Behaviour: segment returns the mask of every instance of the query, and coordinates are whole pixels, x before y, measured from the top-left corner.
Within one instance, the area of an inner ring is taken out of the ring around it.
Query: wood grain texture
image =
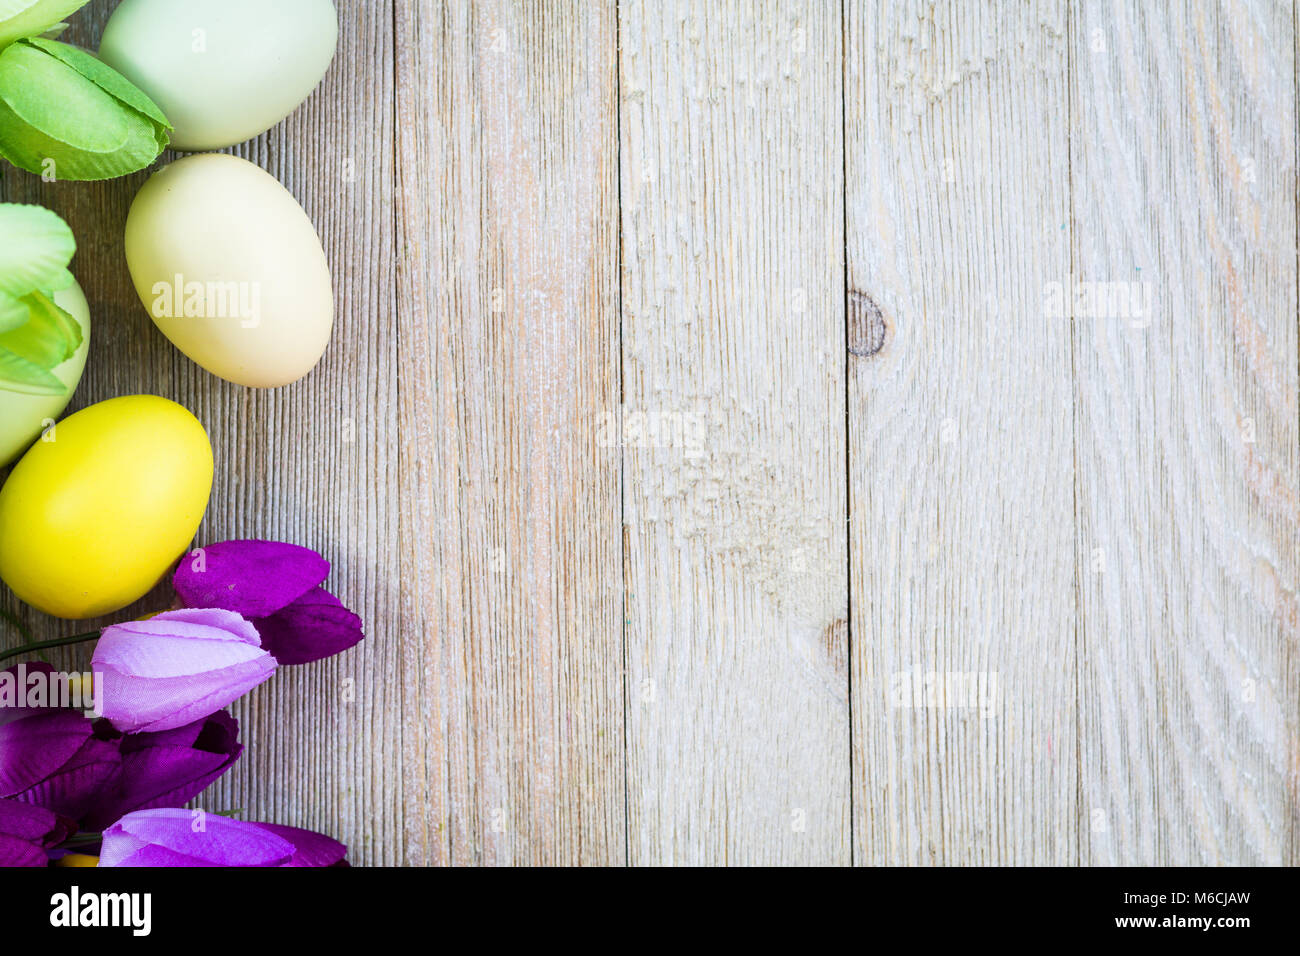
[[[618,450],[597,440],[604,418],[617,412],[617,142],[615,128],[615,12],[612,3],[398,2],[399,223],[407,247],[401,263],[401,468],[408,482],[402,548],[406,601],[402,632],[407,730],[399,788],[408,807],[406,859],[415,863],[619,864],[625,860],[621,658],[621,549]]]
[[[825,3],[654,3],[631,0],[620,5],[620,78],[623,257],[623,433],[627,587],[628,797],[630,859],[635,864],[847,863],[849,858],[844,455],[844,340],[840,123],[840,26],[838,9]]]
[[[1152,301],[1149,315],[1133,317],[1111,308],[1075,317],[1081,614],[1081,795],[1090,824],[1081,831],[1082,862],[1096,864],[1274,864],[1294,862],[1297,733],[1297,590],[1296,107],[1294,21],[1290,3],[1233,2],[1217,4],[1084,4],[1074,16],[1071,51],[1075,74],[1071,161],[1074,185],[1074,270],[1080,282],[1143,284]]]
[[[331,588],[367,620],[369,640],[340,658],[284,671],[234,706],[248,752],[200,803],[337,834],[359,864],[1294,864],[1300,856],[1300,380],[1297,338],[1297,9],[1287,0],[994,0],[949,4],[915,0],[339,0],[340,50],[320,89],[282,125],[233,151],[270,171],[302,203],[321,235],[334,277],[337,328],[320,368],[291,388],[257,392],[220,382],[185,359],[153,326],[131,287],[120,238],[128,207],[148,173],[105,183],[51,183],[5,168],[0,201],[42,202],[70,221],[94,324],[88,369],[70,411],[116,395],[149,391],[193,409],[213,438],[218,477],[199,543],[252,535],[300,542],[332,558]],[[94,47],[115,0],[96,0],[74,17],[70,40]],[[42,639],[83,628],[20,611]],[[165,586],[113,620],[168,604]],[[950,698],[926,699],[928,676],[943,675]],[[85,666],[84,649],[51,656],[56,666]]]
[[[1069,322],[1042,315],[1042,289],[1068,271],[1065,13],[1063,4],[948,4],[879,2],[847,7],[845,75],[852,617],[855,860],[873,864],[1067,864],[1075,861],[1074,569]]]
[[[357,863],[398,862],[402,809],[389,782],[400,776],[396,749],[384,742],[400,740],[402,711],[387,700],[388,688],[399,686],[397,617],[397,459],[390,416],[396,405],[396,343],[394,310],[392,17],[389,3],[340,2],[340,51],[323,84],[286,122],[234,151],[272,173],[301,202],[321,236],[334,279],[336,322],[333,341],[320,366],[302,382],[276,391],[254,391],[219,381],[182,356],[155,328],[129,282],[122,241],[126,213],[147,172],[104,183],[42,183],[39,178],[6,167],[1,199],[45,204],[67,219],[80,244],[72,266],[91,302],[92,336],[87,371],[69,412],[118,394],[153,393],[175,400],[195,413],[209,431],[216,465],[211,504],[196,541],[203,543],[250,536],[287,540],[318,549],[334,562],[327,585],[368,623],[368,641],[337,659],[283,670],[233,706],[247,753],[199,802],[208,809],[243,809],[241,817],[315,828],[346,841]],[[94,48],[115,2],[94,2],[75,15],[67,39]],[[162,586],[146,599],[97,625],[165,608],[172,594]],[[40,639],[89,629],[25,611]],[[85,649],[51,658],[58,665],[89,661]]]

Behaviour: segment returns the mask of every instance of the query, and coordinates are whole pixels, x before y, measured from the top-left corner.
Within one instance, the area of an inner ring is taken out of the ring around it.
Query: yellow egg
[[[62,618],[81,619],[115,612],[146,595],[191,544],[207,505],[213,477],[213,454],[205,429],[192,414],[178,404],[156,396],[138,395],[112,399],[90,406],[60,422],[21,459],[0,491],[0,576],[25,603]]]

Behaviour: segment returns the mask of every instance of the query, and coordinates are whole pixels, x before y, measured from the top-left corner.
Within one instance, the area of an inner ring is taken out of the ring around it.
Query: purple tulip
[[[165,612],[147,620],[115,625],[105,628],[92,656],[93,670],[103,678],[103,714],[116,729],[125,733],[166,731],[185,726],[220,709],[270,677],[276,667],[275,659],[263,649],[256,628],[241,616],[226,610],[202,609]]]
[[[236,867],[243,866],[274,867],[290,863],[296,851],[294,845],[279,835],[255,824],[192,810],[161,808],[130,813],[104,831],[99,862],[100,867],[174,867],[189,866]]]
[[[91,733],[91,722],[78,712],[56,710],[42,712],[38,711],[0,727],[0,797],[8,797],[25,790],[54,773],[76,753]]]
[[[30,680],[34,675],[41,674],[47,679],[55,673],[55,669],[46,662],[28,662],[13,665],[0,671],[0,682],[11,682],[16,692],[22,689],[17,686],[23,674]],[[47,713],[50,708],[19,706],[14,702],[0,698],[0,726],[34,714]]]
[[[257,823],[256,825],[281,837],[294,846],[294,853],[290,860],[281,865],[287,867],[309,867],[320,868],[349,866],[346,860],[347,847],[338,841],[310,830],[268,823]]]
[[[107,782],[117,774],[121,761],[117,743],[96,737],[93,722],[79,712],[68,710],[54,710],[30,716],[0,727],[0,797],[9,797],[45,808],[72,819],[79,819],[89,811]]]
[[[343,606],[337,598],[320,587],[330,571],[330,563],[315,551],[291,544],[256,540],[234,540],[207,546],[181,562],[172,581],[182,603],[189,608],[219,608],[237,613],[251,620],[261,635],[262,645],[282,665],[303,664],[329,657],[353,646],[364,638],[361,619]]]
[[[233,765],[244,749],[238,741],[239,723],[225,711],[218,712],[174,730],[120,736],[105,721],[96,726],[97,733],[116,739],[121,755],[120,765],[115,775],[97,795],[89,812],[80,816],[84,830],[100,830],[131,812],[162,807],[178,807],[195,797]]]
[[[0,867],[42,867],[47,865],[49,859],[46,851],[67,839],[76,828],[72,821],[44,808],[9,799],[0,799]]]

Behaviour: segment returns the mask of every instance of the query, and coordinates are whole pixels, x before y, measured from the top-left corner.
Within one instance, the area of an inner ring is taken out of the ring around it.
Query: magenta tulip
[[[233,765],[244,749],[238,740],[239,723],[225,711],[218,712],[174,730],[120,735],[101,721],[96,730],[114,739],[120,750],[120,763],[114,774],[92,801],[90,810],[80,817],[83,829],[100,830],[131,812],[146,809],[181,806],[199,794]]]
[[[254,540],[238,540],[209,545],[181,561],[172,581],[182,603],[189,608],[219,608],[238,613],[251,620],[261,636],[263,646],[282,665],[303,664],[329,657],[351,647],[364,638],[361,619],[342,605],[336,597],[320,586],[329,574],[330,564],[319,553],[303,547],[277,542]]]
[[[47,809],[14,800],[0,798],[0,867],[42,867],[48,864],[48,850],[67,839],[75,829],[73,822]]]
[[[200,866],[223,867],[276,867],[288,863],[294,856],[295,846],[280,836],[258,825],[199,811],[172,808],[144,810],[128,814],[104,831],[99,862],[100,867],[183,867]]]

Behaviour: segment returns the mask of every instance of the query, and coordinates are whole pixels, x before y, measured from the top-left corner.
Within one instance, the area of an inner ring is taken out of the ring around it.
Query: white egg
[[[80,286],[74,281],[73,286],[54,292],[53,301],[77,320],[82,332],[82,343],[73,356],[53,369],[51,373],[68,387],[67,393],[59,396],[21,394],[13,391],[0,389],[0,467],[10,464],[38,437],[49,422],[57,419],[71,399],[81,379],[87,359],[90,337],[90,315],[88,303]]]
[[[152,97],[173,125],[172,146],[185,152],[218,149],[249,140],[280,122],[306,99],[323,77],[335,53],[338,34],[337,11],[330,0],[123,0],[109,19],[102,36],[99,56]]]
[[[333,305],[330,274],[319,237],[302,207],[272,176],[246,160],[225,154],[201,154],[180,159],[154,174],[135,197],[127,218],[125,240],[127,262],[137,293],[159,329],[189,358],[219,377],[250,387],[272,388],[288,384],[306,375],[319,361],[332,333]]]

